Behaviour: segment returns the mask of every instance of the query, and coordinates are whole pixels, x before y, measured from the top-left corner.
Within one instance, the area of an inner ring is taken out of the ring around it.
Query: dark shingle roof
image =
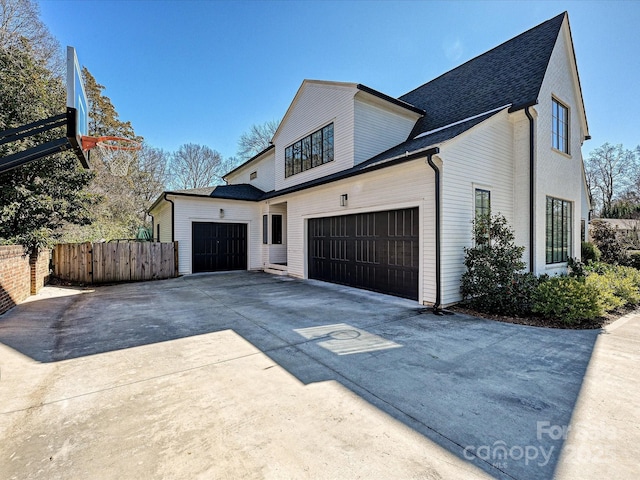
[[[232,185],[225,185],[217,186],[210,195],[212,198],[227,199],[239,200],[256,201],[262,198],[265,192],[249,184],[234,184]]]
[[[529,30],[398,98],[425,110],[427,114],[417,122],[410,136],[412,138],[421,133],[433,130],[510,103],[514,111],[536,103],[545,72],[561,26],[567,12],[565,12]]]
[[[207,197],[223,199],[254,201],[261,199],[265,192],[249,184],[235,184],[231,185],[222,185],[180,190],[165,191],[166,194],[188,196]]]

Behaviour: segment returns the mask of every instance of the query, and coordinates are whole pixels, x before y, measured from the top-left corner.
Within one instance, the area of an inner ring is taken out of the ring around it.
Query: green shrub
[[[591,222],[590,235],[594,243],[601,253],[601,260],[604,262],[614,264],[626,262],[626,252],[620,240],[617,236],[615,230],[608,224],[599,220],[595,220]]]
[[[601,256],[601,252],[595,244],[588,242],[581,242],[581,252],[582,262],[586,263],[593,262],[598,262]]]
[[[640,270],[640,251],[634,251],[629,253],[625,263],[627,266]]]
[[[581,279],[570,277],[552,277],[540,282],[534,294],[533,303],[533,311],[547,317],[558,319],[568,324],[572,324],[582,320],[590,320],[603,315],[604,311],[598,299],[598,289]]]
[[[514,233],[503,215],[481,216],[473,221],[473,237],[476,245],[471,248],[465,248],[465,261],[466,270],[461,279],[461,293],[466,304],[481,312],[518,315],[527,313],[530,303],[530,292],[535,289],[533,276],[520,274],[525,265],[521,258],[525,248],[514,244]]]
[[[604,313],[612,311],[624,305],[625,303],[620,297],[616,295],[616,283],[613,275],[611,271],[608,271],[602,274],[592,273],[587,277],[585,283],[595,289],[597,296],[596,300],[602,309]]]

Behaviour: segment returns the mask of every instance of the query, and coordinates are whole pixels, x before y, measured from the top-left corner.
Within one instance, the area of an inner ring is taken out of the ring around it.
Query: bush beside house
[[[525,265],[517,260],[516,254],[522,254],[524,248],[515,246],[513,234],[504,217],[500,215],[475,219],[473,226],[474,247],[465,249],[465,265],[467,269],[461,280],[461,291],[464,305],[483,313],[518,316],[536,316],[558,320],[567,325],[571,325],[587,320],[592,320],[623,308],[632,308],[640,305],[640,270],[629,266],[597,262],[600,252],[598,246],[585,243],[582,247],[587,264],[569,258],[569,276],[549,277],[545,275],[539,277],[521,272]],[[605,228],[597,238],[604,241],[603,257],[619,261],[626,257],[617,248],[616,242]]]

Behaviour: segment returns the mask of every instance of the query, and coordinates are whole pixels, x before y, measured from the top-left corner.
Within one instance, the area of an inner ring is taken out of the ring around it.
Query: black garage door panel
[[[236,270],[247,270],[247,225],[234,223],[193,222],[192,227],[192,263],[192,273]]]
[[[315,279],[353,286],[418,300],[419,244],[419,229],[418,208],[406,209],[322,218],[309,220],[309,277]]]

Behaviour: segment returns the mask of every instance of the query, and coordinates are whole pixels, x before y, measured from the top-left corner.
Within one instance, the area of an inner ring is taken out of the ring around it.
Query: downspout
[[[436,147],[428,152],[427,162],[434,171],[435,175],[435,251],[436,257],[435,261],[436,289],[436,298],[433,307],[434,313],[441,314],[441,231],[440,218],[441,214],[440,175],[440,171],[437,165],[433,162],[432,157],[439,152],[439,148]]]
[[[534,120],[529,110],[530,106],[525,107],[525,113],[529,121],[529,162],[530,174],[529,197],[529,218],[530,222],[529,229],[529,270],[532,274],[535,270],[534,268],[535,254],[535,175],[535,161],[534,138]]]
[[[167,194],[165,191],[164,196],[164,200],[170,203],[171,203],[171,242],[175,242],[174,235],[174,227],[175,223],[174,218],[174,210],[175,205],[173,201],[167,198]]]

